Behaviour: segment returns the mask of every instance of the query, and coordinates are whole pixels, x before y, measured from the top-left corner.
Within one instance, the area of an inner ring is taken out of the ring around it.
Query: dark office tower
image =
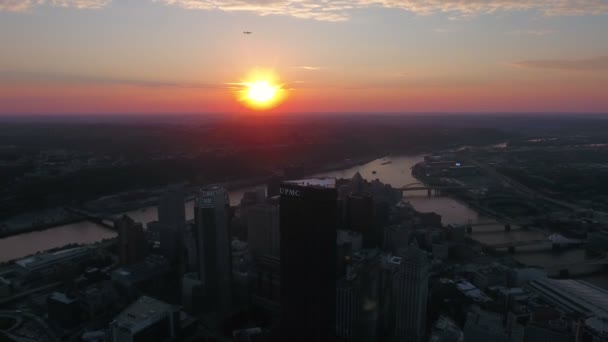
[[[240,206],[244,208],[245,207],[253,205],[260,203],[264,203],[266,200],[266,190],[263,188],[258,188],[253,191],[247,191],[244,193],[240,203]]]
[[[169,190],[160,197],[158,212],[158,220],[161,224],[173,227],[177,230],[180,230],[184,228],[186,224],[185,205],[185,200],[183,192],[176,190]]]
[[[351,188],[353,192],[359,192],[364,191],[365,184],[365,180],[362,177],[358,171],[351,179]]]
[[[231,255],[231,244],[229,230],[229,214],[230,208],[228,195],[225,189],[218,187],[211,187],[200,190],[196,196],[194,205],[198,256],[198,269],[200,278],[204,284],[206,292],[206,305],[210,311],[225,313],[230,310],[232,299],[232,278]]]
[[[283,341],[331,341],[335,335],[336,289],[336,257],[337,193],[335,186],[335,179],[308,179],[298,181],[282,182],[280,189],[280,235],[281,275],[281,332]]]
[[[141,223],[136,223],[129,217],[125,215],[114,221],[114,225],[115,229],[118,233],[118,238],[119,260],[121,265],[129,265],[135,263],[144,259],[147,253],[147,245],[145,236],[142,225]]]
[[[372,196],[368,194],[357,193],[349,196],[347,202],[347,226],[349,230],[354,231],[361,234],[363,238],[363,248],[375,248],[379,247],[379,243],[375,228],[374,227],[374,202]]]
[[[374,199],[374,236],[376,236],[378,246],[384,246],[384,228],[389,225],[390,221],[391,204],[385,199]]]
[[[251,206],[247,209],[247,230],[249,249],[254,257],[258,257],[270,255],[275,257],[279,257],[280,244],[279,237],[279,211],[278,206],[262,203]]]
[[[160,241],[161,249],[164,255],[175,264],[179,264],[182,272],[185,270],[185,256],[184,258],[185,251],[184,244],[186,224],[185,213],[185,203],[184,194],[178,190],[169,190],[160,197],[158,209],[158,224],[160,231]]]
[[[429,263],[427,254],[422,250],[415,243],[405,249],[400,250],[399,255],[399,264],[398,269],[393,278],[393,285],[392,300],[394,303],[394,341],[406,341],[418,342],[422,340],[425,334],[428,292]]]
[[[349,230],[351,229],[348,226],[348,198],[352,193],[352,189],[350,184],[344,184],[340,185],[337,185],[336,190],[337,188],[337,196],[338,218],[338,229]]]

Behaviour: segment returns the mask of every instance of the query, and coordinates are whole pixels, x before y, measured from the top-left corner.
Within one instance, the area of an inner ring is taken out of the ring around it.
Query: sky
[[[608,112],[608,0],[196,0],[0,0],[0,114],[207,113],[237,113],[251,111],[236,99],[233,85],[243,83],[253,71],[271,72],[286,91],[284,101],[270,111],[283,113],[330,112],[480,112]]]

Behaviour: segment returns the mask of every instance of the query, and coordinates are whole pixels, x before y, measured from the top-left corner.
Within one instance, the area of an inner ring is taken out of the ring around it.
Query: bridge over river
[[[538,239],[519,241],[514,241],[495,243],[481,243],[484,247],[495,250],[500,249],[507,249],[511,253],[515,253],[517,247],[531,246],[548,245],[552,246],[552,248],[558,249],[563,246],[567,247],[578,246],[586,243],[587,241],[583,240],[567,238],[559,234],[552,234],[544,239]]]
[[[417,182],[415,183],[411,183],[396,189],[402,192],[415,191],[422,191],[426,190],[429,197],[433,195],[434,191],[437,195],[443,191],[454,190],[465,190],[475,188],[470,186],[454,185],[426,185],[422,183]]]
[[[72,207],[65,207],[66,210],[73,213],[81,216],[84,220],[88,220],[97,224],[103,226],[107,228],[114,229],[114,221],[116,217],[94,213],[87,211],[83,209]]]

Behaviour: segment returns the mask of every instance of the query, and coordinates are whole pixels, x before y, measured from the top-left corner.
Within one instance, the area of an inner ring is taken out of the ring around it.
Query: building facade
[[[394,341],[403,341],[405,340],[415,342],[421,341],[425,334],[428,291],[429,263],[426,253],[415,244],[399,252],[399,266],[394,276],[393,281],[394,321]]]
[[[282,341],[331,341],[335,335],[336,283],[336,267],[333,261],[336,260],[337,192],[335,186],[335,179],[309,179],[300,181],[282,182],[280,189],[281,291],[281,327]]]
[[[263,203],[257,204],[247,208],[247,232],[249,248],[254,257],[258,257],[266,255],[270,255],[276,257],[280,256],[279,210],[278,206]]]
[[[225,313],[232,307],[232,274],[231,245],[229,229],[229,212],[230,208],[228,195],[225,189],[218,187],[212,187],[200,190],[195,199],[195,218],[199,276],[204,285],[206,296],[205,304],[210,311]]]
[[[146,257],[147,251],[147,244],[145,235],[142,224],[134,222],[129,216],[123,216],[114,222],[114,226],[118,233],[118,248],[119,260],[121,265],[129,265],[141,261]]]

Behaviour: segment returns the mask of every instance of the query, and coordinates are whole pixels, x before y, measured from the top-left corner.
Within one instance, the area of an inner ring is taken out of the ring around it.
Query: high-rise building
[[[185,205],[185,198],[183,192],[176,190],[168,190],[160,197],[158,209],[158,220],[161,224],[173,227],[174,229],[179,230],[184,228],[186,224]]]
[[[384,246],[385,242],[384,237],[384,228],[389,225],[390,221],[391,207],[391,203],[386,200],[381,198],[379,199],[374,197],[374,221],[375,223],[374,228],[376,232],[378,246]]]
[[[425,333],[426,315],[428,291],[429,261],[425,251],[421,250],[415,243],[407,248],[400,251],[399,256],[397,272],[393,275],[393,286],[392,297],[394,305],[394,328],[393,337],[395,341],[403,341],[405,340],[415,342],[421,341]]]
[[[185,197],[182,191],[174,189],[169,189],[159,198],[158,209],[158,222],[152,222],[148,224],[148,229],[156,228],[162,253],[172,264],[179,277],[187,271],[186,242],[186,212]]]
[[[198,266],[199,276],[205,287],[206,299],[205,303],[210,311],[224,313],[231,309],[232,297],[232,288],[231,245],[229,229],[229,217],[230,207],[228,195],[225,189],[218,187],[210,187],[199,191],[195,199],[194,205],[198,256]]]
[[[348,229],[360,233],[363,238],[363,248],[375,248],[380,247],[377,231],[374,224],[374,202],[371,195],[362,193],[356,193],[350,195],[347,200],[347,214],[346,216]]]
[[[378,329],[380,270],[380,255],[378,250],[363,249],[353,252],[352,261],[348,268],[346,275],[337,281],[336,288],[337,297],[336,302],[337,306],[336,313],[336,333],[338,337],[350,341],[378,341]]]
[[[254,205],[260,203],[264,203],[266,200],[266,189],[262,188],[256,188],[256,189],[252,191],[248,191],[244,192],[243,196],[240,202],[241,207],[246,207],[252,205]]]
[[[348,340],[353,340],[356,332],[356,324],[359,323],[359,316],[362,302],[360,296],[359,284],[355,280],[348,277],[344,277],[337,281],[336,292],[336,335],[341,338]]]
[[[279,257],[280,246],[279,235],[279,210],[278,206],[263,203],[250,206],[247,210],[247,233],[250,253],[255,257],[266,255],[270,255],[275,257]]]
[[[178,258],[181,256],[179,255],[184,253],[184,247],[182,239],[183,235],[178,230],[171,226],[154,222],[154,226],[158,229],[158,235],[160,243],[160,249],[162,254],[170,261],[175,264],[177,264]],[[152,223],[148,224],[149,230]]]
[[[181,303],[184,310],[189,313],[195,314],[200,313],[196,311],[202,309],[197,304],[202,302],[204,300],[203,295],[204,291],[203,289],[203,285],[199,278],[197,273],[193,272],[184,274],[181,280],[181,293],[182,299]]]
[[[350,181],[352,191],[355,192],[360,192],[364,191],[364,187],[366,186],[366,182],[363,178],[359,172],[356,172],[351,179],[351,183]]]
[[[338,278],[345,276],[348,265],[351,263],[352,259],[353,252],[360,250],[362,247],[362,238],[361,234],[351,231],[341,230],[337,230],[336,253],[336,260],[337,274]]]
[[[119,260],[121,265],[129,265],[140,261],[144,259],[147,253],[147,244],[145,235],[142,224],[134,222],[134,220],[125,215],[114,221],[114,225],[115,229],[118,233],[118,238]]]
[[[188,272],[196,273],[198,278],[200,278],[198,274],[199,269],[198,264],[198,250],[197,248],[198,244],[197,240],[196,223],[191,223],[187,225],[184,236],[184,245],[185,253],[186,257],[185,268]]]
[[[178,190],[168,190],[160,197],[158,209],[158,222],[160,241],[160,246],[163,254],[169,260],[176,264],[180,273],[184,273],[186,269],[185,244],[185,231],[186,227],[185,204],[184,194]]]
[[[336,267],[337,195],[335,179],[306,179],[306,180],[283,182],[280,188],[280,211],[281,297],[281,327],[282,341],[330,341],[335,335],[336,285]]]
[[[280,258],[266,255],[257,258],[253,270],[249,273],[250,277],[250,282],[252,286],[252,304],[256,307],[268,312],[275,314],[280,314],[280,303],[281,299],[280,292],[281,288],[280,267]]]

